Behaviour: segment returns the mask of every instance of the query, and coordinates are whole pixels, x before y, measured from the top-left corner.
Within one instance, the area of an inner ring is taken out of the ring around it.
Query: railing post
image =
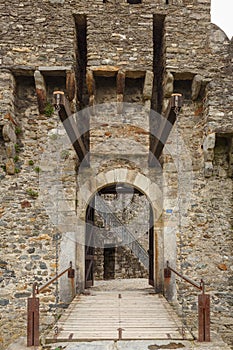
[[[210,295],[206,294],[205,293],[203,280],[201,281],[202,289],[202,294],[198,295],[198,340],[201,342],[210,342]]]
[[[71,282],[71,286],[72,298],[73,298],[75,294],[75,288],[74,283],[75,271],[72,267],[72,262],[70,262],[70,266],[68,270],[68,280],[69,278]]]
[[[72,286],[72,294],[74,294],[74,281],[75,271],[72,267],[72,262],[70,262],[70,267],[65,270],[55,277],[53,278],[43,286],[39,288],[38,287],[37,283],[33,283],[32,297],[27,300],[28,301],[27,306],[27,345],[28,347],[33,346],[39,346],[39,298],[36,297],[36,294],[40,293],[51,284],[67,272],[68,272],[68,276],[71,280]]]
[[[32,298],[28,298],[27,311],[27,345],[28,347],[33,346],[39,346],[39,298],[36,298],[35,295],[37,289],[37,285],[33,283],[33,294]]]
[[[202,291],[202,294],[198,295],[198,340],[201,342],[210,342],[210,295],[206,294],[205,293],[205,285],[203,280],[201,279],[200,285],[188,278],[169,266],[169,261],[167,261],[167,266],[164,272],[165,272],[165,277],[169,276],[168,270],[172,271],[173,272],[180,277],[198,289]]]
[[[70,266],[68,270],[68,278],[74,279],[75,273],[75,271],[72,267],[72,262],[70,262]]]

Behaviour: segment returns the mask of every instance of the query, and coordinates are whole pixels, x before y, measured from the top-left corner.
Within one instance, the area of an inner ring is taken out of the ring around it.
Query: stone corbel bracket
[[[34,77],[35,83],[37,100],[39,113],[42,114],[44,113],[47,102],[47,92],[45,80],[43,74],[38,70],[37,69],[34,73]]]
[[[94,113],[95,96],[96,92],[95,86],[95,82],[93,70],[89,69],[88,69],[86,73],[86,83],[88,91],[89,97],[89,104],[91,112]]]
[[[210,81],[211,80],[204,77],[205,76],[199,75],[198,74],[193,77],[192,85],[191,90],[192,88],[191,94],[192,100],[195,101],[199,99],[203,99],[205,94],[205,90],[207,85]]]
[[[116,66],[109,66],[92,66],[87,69],[86,76],[86,83],[89,95],[89,105],[91,108],[93,114],[94,114],[94,110],[96,91],[95,76],[109,77],[116,76],[116,102],[118,103],[117,110],[117,114],[122,114],[123,110],[123,106],[125,90],[125,82],[126,78],[144,78],[144,84],[142,93],[144,102],[146,108],[151,109],[151,101],[153,89],[153,83],[154,75],[152,71],[143,71],[139,70],[125,71]]]
[[[153,90],[153,87],[154,75],[152,71],[146,71],[145,76],[145,78],[143,90],[143,97],[145,105],[145,107],[149,109],[150,111],[151,106],[151,102]]]
[[[209,133],[205,138],[203,143],[204,161],[204,173],[205,177],[211,177],[213,174],[213,165],[214,155],[214,151],[216,140],[216,134],[214,133]]]
[[[163,84],[163,102],[162,113],[165,113],[168,107],[170,99],[173,93],[174,89],[174,78],[173,74],[169,71],[166,71],[166,73],[164,77]]]

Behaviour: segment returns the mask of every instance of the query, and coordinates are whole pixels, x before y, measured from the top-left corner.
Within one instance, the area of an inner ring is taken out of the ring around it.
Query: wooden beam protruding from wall
[[[88,153],[81,136],[78,127],[74,118],[70,110],[69,103],[65,96],[64,92],[62,91],[56,91],[53,93],[54,99],[54,106],[58,111],[59,116],[61,120],[69,138],[71,142],[80,161],[81,162],[88,162],[84,159]]]
[[[175,122],[177,117],[177,113],[181,109],[182,103],[182,95],[180,94],[172,94],[172,96],[169,102],[169,104],[164,116],[160,116],[158,130],[152,131],[153,135],[155,138],[154,144],[152,145],[150,149],[149,160],[149,165],[152,166],[156,163],[154,159],[159,160],[163,150],[172,128]]]

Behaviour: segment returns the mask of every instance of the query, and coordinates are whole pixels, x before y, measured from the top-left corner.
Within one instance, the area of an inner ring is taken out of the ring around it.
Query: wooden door
[[[86,227],[85,248],[85,288],[89,288],[94,285],[94,255],[95,251],[94,246],[94,200],[92,200],[92,201],[88,207],[86,217]]]

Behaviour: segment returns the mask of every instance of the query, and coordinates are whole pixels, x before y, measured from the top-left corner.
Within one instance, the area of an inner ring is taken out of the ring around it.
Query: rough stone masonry
[[[42,0],[0,2],[0,177],[1,181],[0,226],[1,235],[0,278],[0,347],[4,350],[12,340],[26,334],[27,311],[27,298],[31,296],[32,286],[36,280],[41,286],[56,275],[56,271],[65,269],[72,259],[76,272],[76,292],[83,292],[85,280],[84,245],[86,200],[103,188],[118,182],[128,184],[138,189],[151,204],[154,214],[155,253],[153,262],[155,287],[171,301],[179,304],[187,324],[191,327],[196,328],[197,291],[173,276],[169,286],[164,282],[163,270],[167,260],[184,274],[195,280],[205,279],[207,293],[211,294],[211,328],[219,331],[229,344],[233,343],[233,298],[232,291],[233,279],[232,240],[233,216],[232,212],[233,136],[232,54],[233,44],[219,28],[210,23],[210,0],[95,0]],[[146,160],[155,140],[149,133],[154,127],[149,108],[164,115],[172,93],[183,94],[183,106],[169,136],[158,166],[162,173],[162,181],[158,169],[149,165]],[[65,135],[63,127],[53,108],[53,94],[55,90],[65,91],[72,112],[78,112],[78,125],[90,154],[90,168],[83,168],[71,145],[64,141]],[[69,287],[64,278],[59,285],[52,285],[40,295],[41,331],[51,328],[63,309],[71,299]],[[117,277],[121,276],[118,265],[125,273],[136,260],[129,256],[124,267],[117,257]],[[138,107],[133,111],[124,120],[124,102]],[[84,221],[79,226],[80,240],[73,234],[76,219]],[[109,112],[96,113],[98,104],[108,103]],[[87,124],[81,112],[87,106],[90,112]],[[113,114],[109,104],[116,102],[118,106]],[[135,212],[124,219],[128,222],[137,216]],[[60,188],[65,198],[65,206],[60,201]],[[82,183],[90,178],[83,195]],[[103,253],[97,252],[97,259],[103,260]],[[140,276],[139,267],[136,271],[131,277]],[[70,228],[59,218],[68,219]],[[162,203],[157,194],[162,191]],[[134,221],[133,232],[139,223]],[[45,175],[50,173],[49,182]]]

